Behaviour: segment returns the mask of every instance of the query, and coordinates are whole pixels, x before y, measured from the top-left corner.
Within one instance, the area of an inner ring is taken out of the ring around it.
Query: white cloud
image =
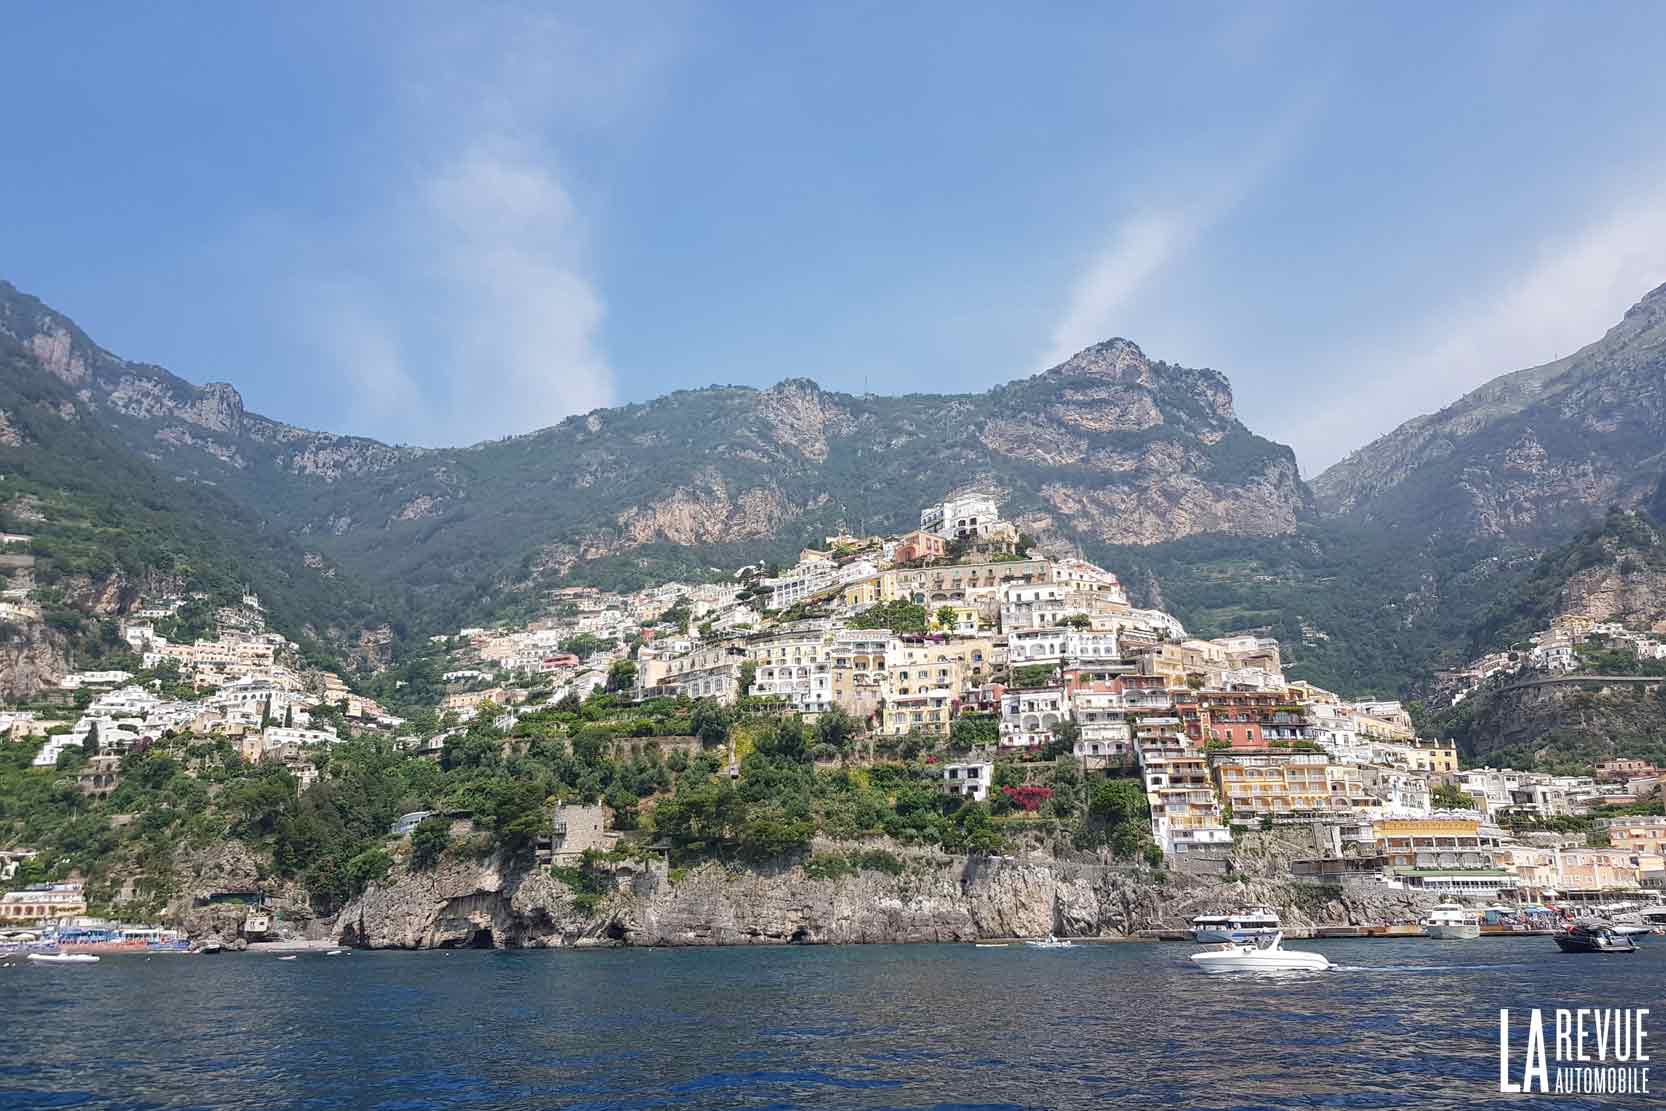
[[[1166,269],[1178,261],[1215,225],[1287,161],[1309,130],[1333,77],[1322,75],[1278,117],[1234,163],[1207,168],[1211,187],[1166,205],[1146,206],[1112,225],[1102,246],[1072,285],[1064,311],[1052,330],[1042,365],[1054,366],[1086,347],[1117,335],[1127,336],[1136,329],[1122,326],[1132,305]]]
[[[418,26],[388,44],[398,156],[375,170],[388,179],[383,204],[334,252],[313,250],[300,285],[321,285],[327,295],[310,297],[309,331],[347,387],[355,414],[343,422],[388,437],[432,444],[459,444],[533,430],[614,401],[614,378],[602,342],[605,301],[586,263],[593,222],[575,201],[560,162],[561,136],[617,126],[669,55],[666,27],[582,26],[540,10],[509,7],[462,13],[437,8]]]
[[[1053,330],[1044,365],[1053,366],[1093,343],[1109,338],[1117,312],[1181,250],[1197,236],[1199,221],[1179,214],[1152,214],[1134,216],[1115,229],[1106,248],[1099,253],[1073,286],[1064,314]]]
[[[1601,337],[1640,297],[1666,280],[1666,190],[1655,189],[1622,203],[1575,232],[1543,241],[1482,297],[1433,309],[1422,322],[1396,337],[1373,343],[1355,337],[1356,348],[1383,353],[1362,359],[1341,354],[1332,362],[1348,371],[1334,380],[1337,398],[1320,414],[1292,432],[1298,452],[1311,474],[1410,418],[1445,407],[1469,390],[1501,374],[1554,361]]]
[[[598,344],[604,305],[581,267],[582,231],[576,210],[552,167],[539,164],[502,140],[473,147],[427,184],[423,206],[435,252],[432,274],[451,291],[450,305],[457,319],[448,378],[448,440],[469,441],[547,425],[564,415],[612,403],[614,377]]]

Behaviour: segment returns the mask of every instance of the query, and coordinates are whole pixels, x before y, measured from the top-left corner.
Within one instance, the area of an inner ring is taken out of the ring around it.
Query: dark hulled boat
[[[1635,952],[1637,948],[1629,936],[1615,932],[1611,924],[1603,919],[1586,918],[1572,921],[1564,931],[1555,935],[1554,940],[1563,952],[1584,953],[1604,953]]]

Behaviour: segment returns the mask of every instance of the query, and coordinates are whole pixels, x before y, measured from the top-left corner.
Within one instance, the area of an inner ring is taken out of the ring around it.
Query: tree
[[[372,882],[379,881],[385,878],[392,866],[392,859],[386,850],[377,845],[361,852],[350,859],[346,866],[346,879],[349,890],[354,894],[361,892]]]
[[[1082,734],[1080,726],[1072,720],[1064,720],[1053,726],[1052,737],[1042,749],[1042,759],[1054,760],[1073,754],[1077,743],[1081,740]]]
[[[1431,793],[1431,802],[1436,807],[1452,809],[1478,809],[1478,804],[1472,796],[1462,791],[1455,784],[1443,783],[1436,786]]]
[[[411,868],[418,870],[427,870],[435,865],[450,845],[450,823],[444,819],[430,816],[417,825],[411,836]]]
[[[93,721],[89,724],[89,728],[82,745],[83,754],[89,759],[98,756],[100,751],[99,730],[97,721]]]
[[[915,632],[924,634],[927,630],[927,612],[924,605],[912,602],[898,600],[872,606],[849,620],[846,624],[852,628],[886,628],[899,633]]]
[[[770,759],[800,764],[810,761],[810,740],[802,720],[795,716],[782,718],[774,730],[757,741],[755,751],[756,755]]]
[[[1090,815],[1113,829],[1148,819],[1149,811],[1145,793],[1138,782],[1128,779],[1109,779],[1098,784],[1092,793],[1089,809]]]
[[[935,622],[942,629],[953,629],[957,623],[957,615],[955,610],[948,606],[943,606],[937,610],[934,616]]]
[[[975,747],[989,747],[999,740],[999,721],[994,715],[980,714],[963,714],[955,719],[950,731],[950,748],[963,753]]]
[[[820,715],[816,723],[815,734],[818,744],[827,745],[842,755],[846,753],[853,742],[857,732],[857,722],[840,707],[834,706]]]
[[[754,682],[757,669],[757,664],[754,660],[748,659],[741,663],[738,679],[738,697],[746,697],[750,692]]]
[[[705,745],[714,746],[726,742],[732,722],[732,714],[723,706],[711,699],[699,699],[694,703],[690,716],[690,731]]]
[[[634,687],[638,670],[636,662],[628,659],[614,661],[610,666],[604,690],[610,693],[625,692]]]

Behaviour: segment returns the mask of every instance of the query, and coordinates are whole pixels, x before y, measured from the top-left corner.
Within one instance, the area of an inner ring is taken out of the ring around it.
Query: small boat
[[[1027,939],[1024,943],[1027,947],[1041,949],[1068,949],[1074,947],[1072,941],[1059,939],[1050,933],[1046,939]]]
[[[1282,927],[1278,912],[1272,906],[1245,907],[1224,915],[1200,915],[1191,919],[1191,930],[1194,941],[1200,944],[1225,943],[1240,943],[1281,933]]]
[[[1565,931],[1554,936],[1555,942],[1563,952],[1578,953],[1631,953],[1637,951],[1637,947],[1630,937],[1615,931],[1611,923],[1603,919],[1585,918],[1572,921]]]
[[[1443,940],[1468,940],[1480,937],[1480,925],[1474,914],[1455,901],[1437,904],[1422,924],[1425,934],[1428,938]]]
[[[286,956],[280,956],[277,960],[286,961],[292,961],[298,959],[298,955],[288,955]]]
[[[26,960],[48,963],[91,963],[100,961],[99,955],[84,953],[28,953]]]
[[[1010,946],[1006,943],[976,943],[976,947],[981,948],[1007,948]]]
[[[1192,955],[1190,959],[1205,973],[1319,971],[1332,968],[1327,958],[1318,953],[1283,949],[1282,932],[1240,943],[1223,943]]]
[[[334,956],[343,954],[347,951],[343,949],[334,949],[326,952],[325,956]]]

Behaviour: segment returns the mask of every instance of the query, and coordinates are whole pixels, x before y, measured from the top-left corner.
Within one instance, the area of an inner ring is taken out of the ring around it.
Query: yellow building
[[[1229,804],[1234,819],[1346,810],[1352,804],[1345,779],[1338,779],[1339,789],[1333,792],[1328,756],[1322,753],[1244,753],[1217,755],[1214,773],[1221,798]]]
[[[1177,689],[1186,687],[1187,672],[1184,651],[1180,645],[1161,643],[1140,654],[1137,660],[1138,674],[1163,677],[1166,686]]]
[[[1612,848],[1637,853],[1666,854],[1666,817],[1656,816],[1629,816],[1603,820],[1597,824],[1607,832]]]

